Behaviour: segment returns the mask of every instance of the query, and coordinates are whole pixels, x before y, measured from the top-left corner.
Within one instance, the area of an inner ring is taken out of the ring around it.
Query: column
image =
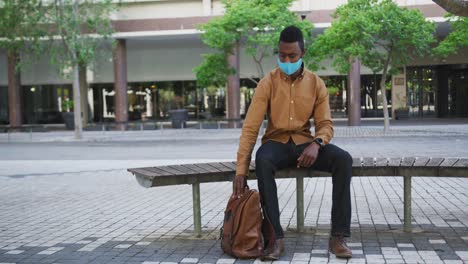
[[[360,79],[360,64],[359,59],[351,59],[351,63],[352,62],[350,71],[348,74],[348,89],[349,93],[348,96],[348,126],[360,126],[361,110],[361,101],[360,86],[361,88]]]
[[[15,52],[8,52],[7,58],[8,64],[8,93],[9,115],[9,122],[11,127],[20,127],[22,124],[22,105],[20,83],[20,73],[16,69],[17,64],[20,59],[19,53]]]
[[[117,130],[126,130],[126,124],[122,122],[128,122],[128,106],[127,83],[127,68],[126,45],[126,39],[118,39],[114,51],[114,66],[115,98],[115,119],[117,126]]]
[[[227,119],[240,119],[240,91],[239,68],[239,54],[240,48],[239,42],[236,42],[233,48],[232,53],[228,57],[228,62],[229,66],[235,69],[235,73],[228,77],[227,102]],[[229,123],[229,127],[236,128],[239,122],[235,121]]]
[[[212,0],[203,0],[203,15],[206,16],[211,16],[212,14]]]

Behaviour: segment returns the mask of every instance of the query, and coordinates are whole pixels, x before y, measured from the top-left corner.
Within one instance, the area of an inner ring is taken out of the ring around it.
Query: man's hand
[[[318,152],[320,148],[320,147],[317,143],[313,142],[303,151],[303,152],[299,158],[297,160],[297,168],[302,167],[309,167],[313,165],[316,160],[318,156]]]
[[[233,195],[237,197],[240,197],[243,193],[247,183],[247,180],[245,176],[238,175],[234,177],[233,184]]]

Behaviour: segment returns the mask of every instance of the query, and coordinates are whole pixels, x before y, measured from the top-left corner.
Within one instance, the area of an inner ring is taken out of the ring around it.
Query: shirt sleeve
[[[331,116],[329,104],[329,95],[325,85],[323,81],[317,76],[317,99],[314,108],[314,113],[315,137],[317,138],[321,138],[325,144],[328,144],[333,137],[334,134],[333,123]]]
[[[258,83],[256,90],[244,121],[237,154],[237,160],[236,175],[248,176],[249,168],[253,149],[256,143],[260,127],[263,123],[264,117],[267,111],[269,100],[269,94],[271,82],[269,80],[267,76]]]

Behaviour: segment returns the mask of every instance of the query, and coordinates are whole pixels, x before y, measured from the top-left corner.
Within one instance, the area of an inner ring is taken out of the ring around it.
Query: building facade
[[[87,71],[88,93],[84,95],[88,98],[89,122],[112,122],[116,117],[116,88],[123,85],[128,103],[128,120],[158,120],[167,118],[169,109],[188,109],[190,119],[225,118],[227,92],[225,87],[207,87],[197,88],[193,69],[203,61],[201,55],[212,52],[201,40],[196,26],[224,13],[220,0],[128,0],[123,2],[121,7],[113,16],[119,52],[113,51],[110,46],[102,48],[96,61]],[[392,79],[393,92],[388,90],[390,104],[409,107],[409,117],[468,117],[468,87],[468,47],[445,59],[427,58],[411,61],[400,76]],[[40,60],[27,65],[21,74],[22,114],[24,124],[39,124],[62,123],[62,102],[73,98],[71,80],[60,74],[57,68],[49,63],[48,55],[44,54]],[[316,34],[331,25],[331,14],[337,6],[347,2],[340,0],[322,1],[298,0],[291,6],[292,11],[302,14],[315,25]],[[340,75],[325,62],[325,69],[317,72],[324,79],[329,89],[332,112],[335,117],[346,117],[346,90],[347,76]],[[372,74],[368,69],[361,68],[361,112],[363,117],[381,116],[382,105],[380,92],[376,89],[380,76]],[[253,61],[241,48],[240,56],[241,116],[246,113],[256,85],[249,78],[259,78]],[[399,5],[419,9],[427,19],[437,22],[437,36],[442,37],[449,32],[449,27],[444,18],[446,12],[429,0],[397,1]],[[7,60],[5,51],[0,51],[0,123],[8,124]],[[275,57],[265,59],[264,68],[267,72],[275,67]]]

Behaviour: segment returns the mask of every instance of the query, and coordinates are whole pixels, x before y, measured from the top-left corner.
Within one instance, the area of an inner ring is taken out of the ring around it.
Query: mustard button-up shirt
[[[332,138],[334,133],[329,106],[329,96],[324,83],[317,75],[304,68],[300,76],[293,81],[277,67],[268,74],[259,82],[243,125],[237,156],[237,162],[236,175],[247,176],[251,159],[252,151],[255,145],[260,128],[264,119],[266,113],[268,116],[268,125],[262,140],[262,144],[269,140],[285,143],[291,138],[296,145],[311,142],[316,138],[321,138],[326,145]],[[310,130],[311,127],[310,118],[314,118],[315,134],[313,137]]]

